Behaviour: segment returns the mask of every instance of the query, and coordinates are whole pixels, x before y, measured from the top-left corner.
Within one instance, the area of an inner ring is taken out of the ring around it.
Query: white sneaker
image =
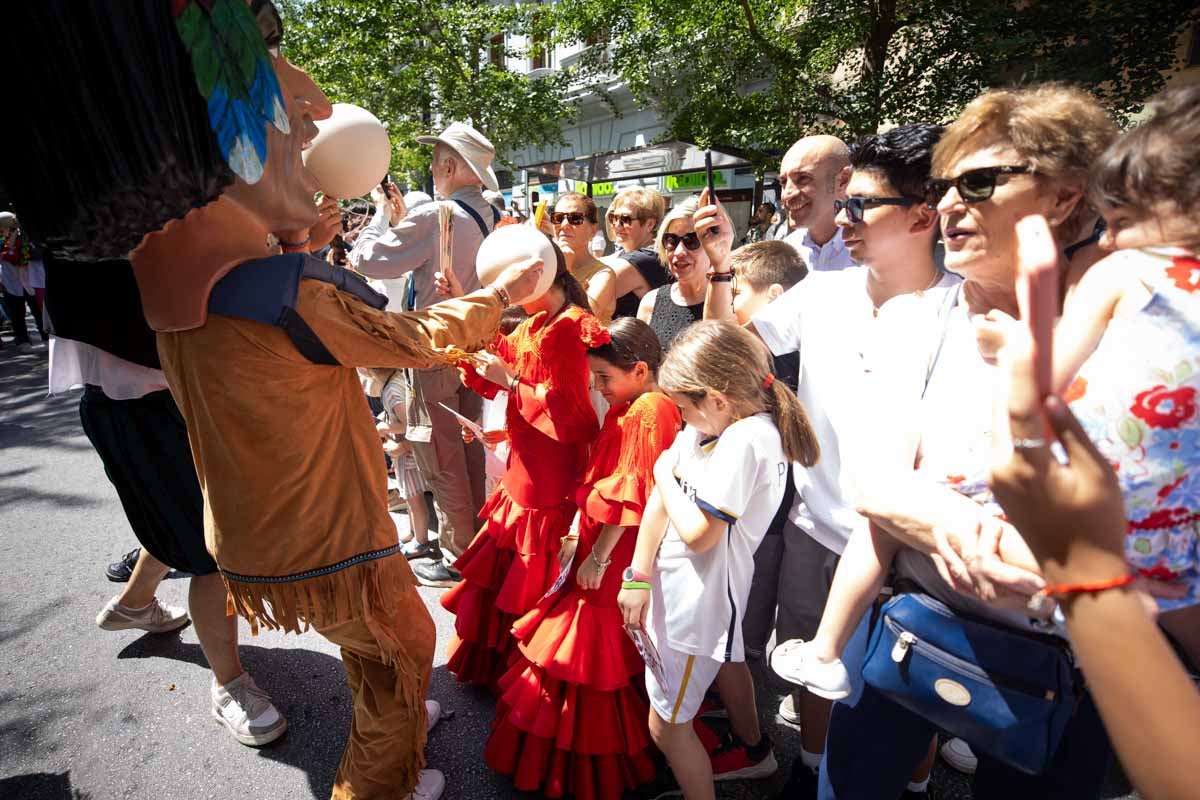
[[[229,730],[235,739],[246,746],[262,746],[279,738],[287,729],[286,719],[280,714],[265,691],[258,687],[247,672],[243,672],[239,677],[223,686],[218,684],[214,676],[211,689],[212,705],[212,716]]]
[[[439,800],[444,792],[446,782],[442,772],[434,769],[424,769],[419,772],[418,785],[404,800]]]
[[[97,626],[103,630],[112,631],[138,629],[153,633],[162,633],[176,630],[191,622],[186,609],[163,605],[157,598],[144,608],[138,609],[127,608],[118,602],[118,597],[113,597],[100,611],[96,619]]]
[[[789,723],[796,725],[800,725],[802,721],[798,710],[795,706],[793,693],[789,692],[782,700],[779,706],[778,713],[779,717]]]
[[[848,673],[840,659],[824,662],[818,661],[813,653],[811,644],[794,638],[779,645],[771,652],[770,665],[779,676],[790,683],[801,685],[814,694],[827,700],[840,700],[850,695],[851,689]]]
[[[427,735],[437,725],[442,715],[442,707],[438,701],[428,699],[424,701],[427,714]]]
[[[972,775],[976,772],[978,760],[967,742],[960,738],[951,738],[942,745],[940,753],[944,761],[956,770],[967,775]]]

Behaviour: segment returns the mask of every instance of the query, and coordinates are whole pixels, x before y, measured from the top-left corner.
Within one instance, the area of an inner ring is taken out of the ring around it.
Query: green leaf
[[[1118,434],[1122,441],[1131,449],[1138,447],[1142,440],[1144,435],[1143,429],[1139,421],[1131,417],[1125,417],[1118,425]]]

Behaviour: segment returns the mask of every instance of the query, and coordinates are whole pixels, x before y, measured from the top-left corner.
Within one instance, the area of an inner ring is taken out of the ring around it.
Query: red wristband
[[[1085,593],[1095,593],[1116,588],[1120,588],[1131,585],[1137,579],[1134,575],[1128,574],[1120,577],[1102,581],[1074,584],[1063,584],[1046,587],[1039,593],[1047,597],[1059,597],[1067,595]]]

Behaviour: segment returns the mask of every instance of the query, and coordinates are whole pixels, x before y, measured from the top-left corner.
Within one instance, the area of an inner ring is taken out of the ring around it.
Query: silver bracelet
[[[609,559],[605,561],[601,561],[596,555],[594,546],[591,551],[590,556],[593,561],[599,569],[604,570],[612,563],[611,554]]]

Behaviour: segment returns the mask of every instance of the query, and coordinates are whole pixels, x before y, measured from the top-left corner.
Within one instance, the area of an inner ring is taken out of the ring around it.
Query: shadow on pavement
[[[4,778],[0,778],[0,797],[27,800],[87,800],[89,795],[72,789],[69,771],[61,774],[47,773],[32,773]]]
[[[288,719],[288,731],[279,741],[256,750],[257,756],[288,765],[305,773],[313,798],[325,798],[329,795],[350,727],[351,701],[341,660],[331,655],[300,648],[273,648],[242,644],[239,653],[244,667],[262,689],[266,690],[279,710]],[[147,635],[133,641],[118,653],[118,659],[165,658],[195,664],[207,670],[208,664],[198,644],[184,642],[176,636]]]

